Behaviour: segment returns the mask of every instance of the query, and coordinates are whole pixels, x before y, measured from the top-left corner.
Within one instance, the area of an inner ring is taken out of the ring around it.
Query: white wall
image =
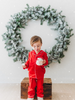
[[[0,83],[21,83],[21,82],[24,77],[28,77],[28,70],[23,70],[22,67],[21,62],[18,62],[20,61],[14,63],[13,60],[13,58],[8,56],[8,53],[4,47],[5,47],[4,41],[2,41],[2,36],[1,36],[5,31],[6,33],[6,28],[5,26],[7,22],[12,18],[9,16],[19,12],[25,8],[27,3],[31,6],[37,6],[38,4],[46,8],[49,6],[47,5],[51,5],[51,8],[53,8],[57,9],[58,12],[62,10],[63,11],[62,14],[66,16],[66,20],[71,28],[73,28],[73,32],[71,33],[75,33],[75,5],[74,0],[0,0]],[[65,56],[61,61],[61,63],[52,63],[49,68],[46,68],[45,78],[50,78],[52,79],[52,83],[75,83],[75,35],[70,38],[71,43],[68,47],[68,51],[63,53],[65,54]],[[41,27],[39,19],[37,22],[31,20],[26,28],[21,30],[23,41],[22,46],[23,44],[26,48],[31,50],[32,49],[29,43],[30,43],[30,40],[31,36],[35,35],[35,34],[40,36],[41,37],[43,41],[43,45],[41,49],[45,50],[46,48],[49,51],[53,46],[56,42],[55,40],[54,40],[58,33],[50,29],[52,27],[48,26],[47,27],[47,22],[44,22],[44,23]]]

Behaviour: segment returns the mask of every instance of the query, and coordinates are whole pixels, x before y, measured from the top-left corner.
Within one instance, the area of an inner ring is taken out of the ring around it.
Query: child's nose
[[[37,46],[36,49],[38,48]]]

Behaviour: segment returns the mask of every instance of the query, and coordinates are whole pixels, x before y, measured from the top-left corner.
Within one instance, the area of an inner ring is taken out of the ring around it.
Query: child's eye
[[[35,45],[34,48],[36,47]],[[38,45],[37,47],[39,47]]]

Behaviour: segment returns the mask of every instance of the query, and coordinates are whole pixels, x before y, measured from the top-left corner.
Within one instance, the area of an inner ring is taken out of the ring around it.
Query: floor
[[[57,84],[56,82],[56,84],[52,84],[52,100],[75,100],[75,84],[71,84],[73,83],[70,84],[67,84],[63,83],[65,84],[61,83]],[[27,100],[25,99],[21,99],[20,93],[21,87],[20,89],[21,84],[10,84],[6,83],[4,84],[0,84],[0,100]]]

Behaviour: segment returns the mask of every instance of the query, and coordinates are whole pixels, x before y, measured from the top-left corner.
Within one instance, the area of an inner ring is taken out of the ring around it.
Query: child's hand
[[[22,64],[23,69],[27,68],[26,67],[25,64],[26,63]]]
[[[47,63],[46,62],[46,60],[43,60],[43,64]]]

